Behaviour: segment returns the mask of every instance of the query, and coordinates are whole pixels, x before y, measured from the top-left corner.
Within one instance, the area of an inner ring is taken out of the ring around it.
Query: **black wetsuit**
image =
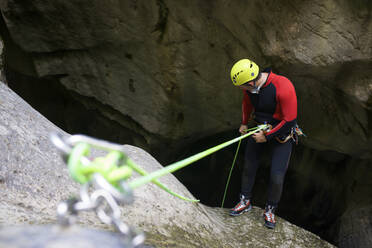
[[[257,169],[259,165],[259,157],[264,154],[266,156],[270,155],[272,159],[271,167],[270,182],[268,192],[267,205],[277,206],[282,193],[284,179],[288,166],[294,140],[290,139],[284,143],[280,143],[277,138],[281,140],[290,134],[291,130],[295,127],[297,118],[297,99],[294,87],[288,79],[282,76],[273,73],[269,69],[263,72],[269,72],[268,78],[265,83],[261,88],[259,94],[253,94],[248,91],[244,91],[243,108],[243,120],[242,124],[246,124],[251,116],[257,123],[268,123],[272,125],[273,129],[265,134],[267,142],[263,143],[256,143],[252,137],[248,138],[245,154],[245,161],[242,179],[241,193],[248,199],[251,199],[251,194],[255,179]]]

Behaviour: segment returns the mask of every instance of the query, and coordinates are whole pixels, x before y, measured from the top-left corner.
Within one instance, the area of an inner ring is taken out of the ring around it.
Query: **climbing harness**
[[[292,128],[291,127],[291,131],[288,136],[282,137],[275,137],[276,140],[280,143],[285,143],[289,140],[292,139],[295,143],[297,146],[298,142],[298,138],[301,136],[307,137],[306,136],[303,132],[301,128],[296,124],[297,125]]]
[[[275,139],[278,142],[282,144],[286,143],[288,140],[292,139],[295,143],[297,146],[300,135],[301,136],[307,137],[297,123],[295,126],[291,128],[290,133],[286,135],[276,136]],[[265,134],[273,129],[272,125],[266,122],[263,124],[267,124],[268,126],[269,127],[265,130],[264,131]],[[263,125],[261,124],[256,122],[257,125]]]

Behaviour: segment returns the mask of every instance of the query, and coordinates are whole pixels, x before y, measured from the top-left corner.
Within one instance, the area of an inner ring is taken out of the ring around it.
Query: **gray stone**
[[[64,248],[68,247],[85,248],[110,247],[115,248],[133,248],[133,246],[125,240],[117,233],[99,230],[83,228],[76,226],[65,228],[58,225],[48,225],[38,226],[34,225],[31,226],[2,227],[0,230],[0,247],[25,248]],[[138,246],[138,248],[150,248],[150,246]]]
[[[346,211],[341,218],[341,222],[338,242],[340,248],[367,248],[372,246],[372,206],[364,206]]]

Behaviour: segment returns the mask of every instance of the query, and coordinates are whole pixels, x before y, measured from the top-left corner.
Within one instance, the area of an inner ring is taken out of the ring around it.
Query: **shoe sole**
[[[252,208],[252,206],[250,206],[250,207],[237,214],[229,213],[230,216],[237,216],[241,215],[246,212],[249,212]]]
[[[271,226],[265,223],[264,226],[270,229],[274,229],[275,227],[276,226]]]

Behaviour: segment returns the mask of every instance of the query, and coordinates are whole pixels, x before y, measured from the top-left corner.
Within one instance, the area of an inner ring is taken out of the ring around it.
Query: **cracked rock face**
[[[3,1],[2,10],[12,38],[24,51],[35,53],[32,60],[38,77],[58,76],[62,84],[82,95],[94,98],[125,116],[129,116],[147,131],[169,139],[173,139],[204,132],[209,129],[214,130],[222,130],[239,118],[239,111],[225,111],[229,109],[234,109],[240,101],[240,97],[231,101],[231,95],[238,95],[232,87],[216,93],[217,88],[223,89],[227,82],[220,79],[228,64],[217,64],[213,61],[228,61],[227,55],[220,48],[216,51],[212,48],[220,45],[209,44],[210,33],[216,36],[212,31],[215,24],[211,22],[211,30],[206,35],[203,27],[199,25],[208,19],[204,16],[205,10],[195,7],[197,18],[194,22],[186,23],[186,12],[180,17],[173,15],[168,5],[162,1],[151,1],[144,3],[128,1],[113,1],[103,7],[100,1],[81,1],[77,3],[58,1],[51,3],[35,2],[25,5],[10,1]],[[12,28],[24,30],[17,35]],[[25,13],[30,13],[33,18],[25,18]],[[32,36],[23,36],[23,32],[32,33]],[[225,106],[221,109],[218,101],[223,102]],[[13,22],[13,17],[19,21]],[[212,72],[209,67],[215,67]],[[16,16],[23,16],[19,20]],[[217,75],[213,71],[220,71]]]
[[[38,1],[27,3],[10,0],[2,0],[1,10],[12,41],[18,45],[29,59],[35,77],[54,78],[67,88],[79,94],[96,100],[104,106],[99,111],[108,118],[127,126],[122,117],[126,117],[139,126],[132,131],[142,133],[149,144],[151,135],[169,140],[193,139],[236,128],[240,121],[240,110],[241,92],[232,87],[229,77],[230,66],[241,57],[251,57],[262,67],[272,66],[276,71],[289,77],[296,86],[300,106],[299,121],[308,133],[307,145],[320,150],[328,149],[364,158],[371,158],[371,142],[368,123],[370,116],[371,74],[370,74],[372,50],[371,46],[372,38],[371,3],[367,1],[336,0],[318,1],[251,1],[243,5],[238,1],[193,2],[187,3],[161,0],[144,2],[130,1],[111,1],[107,2],[82,0],[75,2],[57,0],[52,2]],[[16,60],[8,64],[21,71]]]

